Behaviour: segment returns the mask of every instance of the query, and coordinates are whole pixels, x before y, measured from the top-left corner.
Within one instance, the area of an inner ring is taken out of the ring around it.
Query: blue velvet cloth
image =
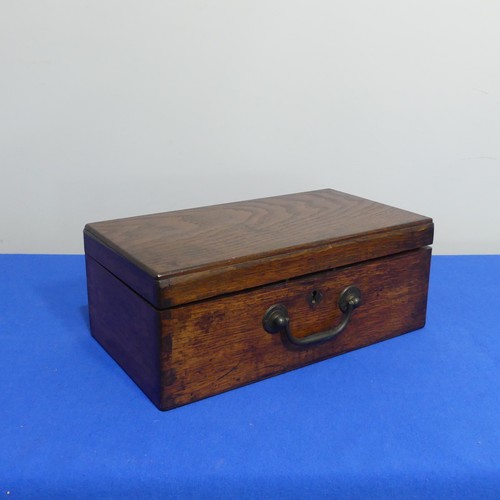
[[[90,335],[83,256],[0,255],[0,496],[7,498],[87,498],[98,495],[107,498],[473,498],[500,498],[500,256],[469,256],[433,257],[427,325],[421,330],[165,413],[158,411]]]

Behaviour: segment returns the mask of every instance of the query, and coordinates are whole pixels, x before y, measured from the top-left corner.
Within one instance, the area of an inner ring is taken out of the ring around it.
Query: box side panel
[[[125,285],[87,254],[86,261],[90,323],[92,335],[112,357],[128,374],[150,399],[158,406],[160,402],[160,355],[159,351],[160,333],[160,314],[144,300]]]
[[[85,254],[91,257],[99,263],[153,305],[157,307],[159,295],[158,283],[156,278],[148,274],[135,262],[126,256],[120,254],[107,246],[101,241],[85,230],[84,233],[84,240]]]
[[[169,347],[162,363],[163,380],[161,409],[168,409],[290,370],[420,328],[425,324],[429,272],[431,248],[424,248],[412,251],[252,290],[175,308],[161,314],[164,344]],[[345,330],[333,339],[321,344],[304,348],[290,344],[283,333],[269,334],[263,328],[262,319],[269,307],[275,304],[283,304],[288,308],[292,331],[297,338],[333,328],[342,321],[343,315],[338,306],[339,294],[349,285],[356,285],[362,292],[362,305],[354,311]]]

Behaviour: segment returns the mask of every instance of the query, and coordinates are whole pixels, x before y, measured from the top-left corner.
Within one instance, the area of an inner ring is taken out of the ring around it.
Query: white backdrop
[[[82,229],[85,222],[330,187],[431,216],[436,220],[435,253],[500,253],[500,4],[497,0],[345,1],[314,0],[136,1],[0,0],[0,253],[82,253]]]

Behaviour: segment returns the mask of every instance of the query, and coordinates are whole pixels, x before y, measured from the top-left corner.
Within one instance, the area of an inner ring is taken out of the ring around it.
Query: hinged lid
[[[157,308],[165,308],[288,279],[294,277],[418,248],[433,243],[433,224],[430,218],[329,189],[267,198],[87,224],[84,233],[86,254],[93,258]]]

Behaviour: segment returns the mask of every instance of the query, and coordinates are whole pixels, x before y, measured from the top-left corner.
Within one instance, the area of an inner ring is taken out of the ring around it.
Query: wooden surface
[[[425,321],[431,248],[422,248],[417,250],[300,278],[231,295],[173,308],[161,312],[162,328],[162,352],[161,356],[162,386],[161,409],[168,409],[364,346],[422,327]],[[342,319],[337,304],[338,296],[347,285],[357,285],[362,291],[363,305],[354,311],[348,327],[336,338],[318,346],[299,348],[289,345],[281,334],[269,334],[262,328],[262,317],[270,305],[281,303],[287,306],[294,335],[300,337],[334,327]],[[323,299],[313,307],[309,302],[313,291],[321,293]]]
[[[92,335],[126,372],[156,405],[160,405],[160,367],[159,358],[160,315],[153,307],[116,278],[92,258],[87,255],[86,260],[90,323]]]
[[[200,208],[88,224],[85,229],[86,252],[101,262],[114,274],[158,308],[165,308],[290,278],[421,247],[433,242],[433,223],[429,218],[336,191],[324,190]]]

